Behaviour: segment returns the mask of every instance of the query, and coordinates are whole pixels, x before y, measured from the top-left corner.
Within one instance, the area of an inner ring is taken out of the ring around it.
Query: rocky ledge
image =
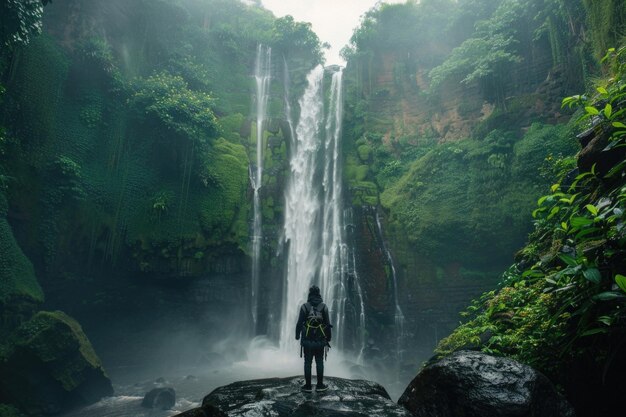
[[[454,417],[469,416],[492,417],[574,417],[574,412],[571,406],[556,390],[547,377],[528,366],[507,358],[497,357],[474,351],[459,351],[439,361],[426,366],[409,385],[399,400],[399,404],[403,405],[416,417]]]
[[[179,414],[178,417],[221,417],[230,416],[263,417],[267,416],[280,417],[284,416],[299,417],[311,416],[322,417],[340,416],[345,417],[410,417],[411,415],[406,409],[393,402],[384,388],[376,383],[363,380],[351,380],[331,377],[324,379],[329,389],[322,393],[304,393],[299,390],[303,382],[303,377],[290,377],[288,378],[275,378],[238,382],[218,388],[204,398],[201,407]]]

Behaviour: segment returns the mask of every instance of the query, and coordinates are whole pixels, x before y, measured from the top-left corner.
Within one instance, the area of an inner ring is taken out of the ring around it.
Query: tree
[[[499,104],[504,104],[504,95],[506,84],[510,81],[511,71],[515,65],[519,64],[523,59],[519,46],[528,28],[524,28],[524,20],[533,14],[527,10],[528,5],[518,0],[507,0],[502,3],[490,18],[477,23],[475,34],[453,50],[449,57],[440,65],[430,72],[432,82],[431,87],[436,88],[445,80],[453,76],[462,77],[462,83],[479,82],[487,98],[492,100]]]
[[[326,45],[322,45],[317,35],[312,29],[311,24],[306,22],[296,22],[292,16],[288,15],[275,20],[272,30],[271,41],[271,46],[280,51],[286,56],[299,55],[304,51],[311,54],[311,60],[315,62],[322,62],[323,58],[322,48]]]
[[[168,71],[163,71],[135,83],[135,92],[131,99],[132,103],[144,114],[155,120],[168,129],[192,141],[207,144],[209,139],[217,136],[220,131],[218,120],[212,110],[214,106],[214,99],[208,94],[203,92],[190,90],[183,77],[171,75]]]
[[[0,46],[10,48],[20,44],[26,44],[30,41],[31,37],[41,33],[43,12],[43,6],[52,0],[3,0],[0,4]]]

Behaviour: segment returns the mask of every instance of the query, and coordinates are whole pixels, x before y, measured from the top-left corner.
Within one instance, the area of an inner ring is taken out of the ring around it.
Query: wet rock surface
[[[163,410],[167,410],[173,408],[176,402],[176,397],[175,390],[169,386],[164,388],[157,388],[153,389],[146,394],[142,402],[142,406],[147,408],[151,408]]]
[[[551,382],[542,374],[530,367],[510,359],[491,356],[480,352],[460,351],[449,356],[424,368],[409,385],[399,400],[399,404],[405,407],[416,417],[459,417],[464,416],[499,417],[575,417],[574,412],[570,404],[558,394]]]
[[[178,415],[182,417],[245,416],[250,417],[273,416],[277,417],[286,416],[300,417],[308,416],[385,417],[389,416],[410,417],[410,413],[392,401],[384,388],[378,384],[370,381],[335,378],[326,378],[325,382],[330,388],[324,392],[302,393],[300,388],[304,381],[302,377],[290,377],[288,378],[273,378],[238,382],[218,388],[205,397],[200,408],[188,411]]]

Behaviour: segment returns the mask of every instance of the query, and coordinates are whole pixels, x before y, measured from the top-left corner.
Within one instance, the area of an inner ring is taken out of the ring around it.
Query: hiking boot
[[[327,390],[328,388],[328,386],[322,383],[323,384],[317,384],[316,387],[316,391],[318,392],[322,392]]]
[[[301,391],[309,393],[312,392],[312,385],[308,384],[304,384],[306,385],[301,386]]]

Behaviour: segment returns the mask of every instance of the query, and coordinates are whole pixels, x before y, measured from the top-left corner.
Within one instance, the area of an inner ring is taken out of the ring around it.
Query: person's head
[[[312,285],[309,289],[309,296],[317,295],[318,297],[320,294],[320,289],[316,285]]]

